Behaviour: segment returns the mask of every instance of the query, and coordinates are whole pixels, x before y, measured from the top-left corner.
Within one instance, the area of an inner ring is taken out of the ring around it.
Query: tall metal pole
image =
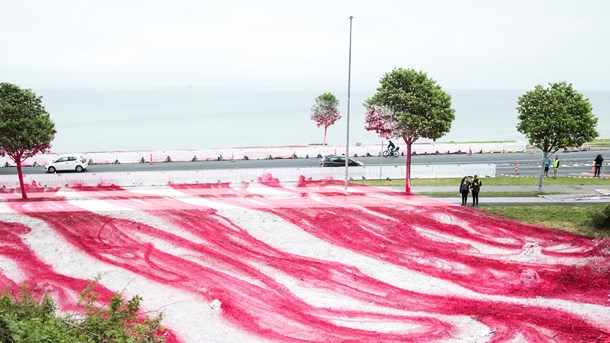
[[[350,99],[351,93],[350,95],[351,87],[351,58],[352,36],[352,22],[353,16],[349,16],[350,24],[349,47],[348,79],[347,105],[347,119],[346,142],[345,170],[345,178],[344,187],[346,194],[348,191],[348,179],[349,175],[348,171],[349,167],[349,136],[350,114]]]

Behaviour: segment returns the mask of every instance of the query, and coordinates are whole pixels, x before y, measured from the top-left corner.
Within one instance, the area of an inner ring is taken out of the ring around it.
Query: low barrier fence
[[[213,169],[182,171],[109,172],[101,173],[88,172],[78,173],[73,172],[50,174],[24,174],[24,184],[35,187],[68,187],[77,185],[86,186],[114,185],[121,186],[137,186],[166,185],[172,183],[258,182],[269,180],[273,178],[283,182],[295,182],[303,178],[312,180],[329,179],[343,180],[345,176],[345,168],[335,168],[309,167],[307,168],[263,168],[241,169]],[[476,174],[482,177],[496,177],[496,164],[458,164],[456,165],[412,165],[411,178],[438,178],[459,177]],[[366,166],[362,167],[349,167],[349,179],[396,179],[405,178],[406,172],[406,166]],[[5,188],[15,188],[19,187],[18,175],[1,175],[0,184]]]
[[[237,160],[248,159],[252,160],[261,159],[311,158],[319,156],[334,155],[345,155],[345,146],[329,146],[300,146],[235,148],[215,149],[181,150],[155,150],[96,152],[82,153],[94,164],[131,163],[153,163],[174,161]],[[504,143],[479,143],[475,144],[459,143],[416,143],[412,145],[412,152],[416,154],[499,153],[526,152],[526,144],[521,142],[506,142]],[[367,156],[378,156],[388,146],[380,144],[371,144],[367,145],[354,145],[349,147],[350,157]],[[46,154],[39,154],[24,161],[23,166],[43,166],[53,161],[61,154],[57,153],[50,153]],[[0,158],[0,166],[15,166],[14,162],[9,158],[5,156]],[[406,146],[397,143],[401,153],[406,153]]]

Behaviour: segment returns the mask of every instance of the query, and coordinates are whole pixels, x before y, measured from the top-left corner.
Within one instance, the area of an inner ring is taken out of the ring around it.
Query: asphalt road
[[[287,159],[265,160],[212,161],[157,163],[119,164],[90,165],[88,171],[100,173],[105,172],[123,172],[169,170],[195,170],[218,169],[253,168],[293,168],[318,167],[320,162],[319,158],[310,158],[308,159]],[[416,155],[412,157],[412,164],[477,164],[492,163],[497,165],[497,175],[516,175],[518,162],[518,175],[538,175],[541,163],[541,152],[535,153],[480,154],[438,155]],[[584,175],[591,172],[591,164],[597,154],[601,153],[606,159],[605,163],[610,163],[610,149],[601,150],[566,152],[558,152],[561,162],[560,175]],[[361,157],[355,158],[367,165],[405,165],[406,156],[398,157]],[[24,174],[40,174],[45,172],[44,167],[24,167]],[[0,175],[9,175],[16,174],[16,168],[0,168]],[[610,168],[606,167],[605,174],[610,173]]]

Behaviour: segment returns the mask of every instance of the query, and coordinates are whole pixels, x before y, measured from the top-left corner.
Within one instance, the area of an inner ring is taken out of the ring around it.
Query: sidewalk
[[[488,196],[494,192],[504,192],[527,191],[535,192],[537,189],[537,185],[525,186],[487,186],[481,189],[479,196],[479,205],[539,205],[543,204],[548,205],[585,204],[610,204],[610,186],[593,185],[547,186],[543,187],[545,192],[569,192],[566,194],[560,194],[544,195],[524,197],[502,197]],[[457,190],[457,186],[412,186],[412,193],[417,194],[424,192],[450,192],[455,191],[455,197],[431,197],[434,199],[445,202],[458,205],[462,202]],[[405,187],[388,187],[397,191],[403,191]],[[468,200],[471,201],[471,195]]]

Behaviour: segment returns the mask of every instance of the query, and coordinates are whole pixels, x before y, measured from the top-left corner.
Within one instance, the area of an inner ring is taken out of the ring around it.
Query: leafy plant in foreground
[[[54,301],[49,296],[44,296],[38,301],[27,287],[23,288],[17,296],[6,293],[0,297],[0,342],[7,343],[35,342],[48,343],[78,342],[87,343],[101,342],[108,343],[121,343],[125,342],[142,343],[163,343],[167,340],[160,323],[162,319],[162,313],[152,318],[139,315],[139,311],[142,298],[136,295],[129,300],[123,299],[119,293],[115,293],[106,305],[98,307],[99,295],[94,290],[97,280],[91,282],[81,293],[78,305],[84,306],[84,313],[72,315],[57,315]]]

